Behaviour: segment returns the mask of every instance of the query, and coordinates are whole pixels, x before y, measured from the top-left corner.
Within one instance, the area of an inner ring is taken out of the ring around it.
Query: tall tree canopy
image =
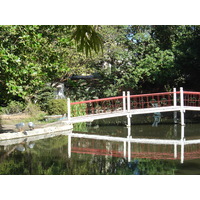
[[[91,26],[85,26],[81,27],[77,26],[23,26],[0,26],[0,66],[1,64],[0,73],[1,91],[3,91],[5,97],[16,96],[23,98],[31,98],[34,94],[35,91],[47,82],[64,81],[73,74],[86,72],[90,71],[89,66],[87,69],[84,64],[89,61],[87,55],[92,53],[92,50],[96,51],[100,51],[102,44],[101,37],[95,31],[96,29]],[[76,52],[76,46],[86,53]]]
[[[199,90],[198,82],[198,78],[200,71],[200,62],[199,58],[200,50],[200,26],[162,26],[150,25],[146,26],[132,25],[127,26],[115,25],[96,26],[88,25],[77,26],[73,25],[62,26],[24,25],[0,26],[0,75],[1,103],[5,102],[10,99],[30,99],[34,96],[37,89],[43,87],[46,83],[61,82],[66,82],[73,85],[70,89],[75,91],[74,94],[82,94],[78,98],[86,98],[112,96],[120,94],[122,90],[131,90],[135,92],[150,92],[162,90],[168,90],[173,87],[182,86],[192,90]],[[79,81],[73,82],[68,78],[73,75],[90,74],[95,72],[99,74],[100,79],[94,83],[90,82],[78,86]],[[93,88],[90,95],[88,88]],[[76,92],[78,87],[80,93]],[[83,93],[87,91],[87,95]],[[83,92],[83,85],[85,86]]]

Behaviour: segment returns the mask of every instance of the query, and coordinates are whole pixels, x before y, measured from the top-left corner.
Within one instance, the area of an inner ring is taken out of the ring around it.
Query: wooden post
[[[123,110],[125,113],[126,109],[126,100],[125,91],[123,91]]]
[[[177,101],[176,88],[173,88],[173,106],[177,106]],[[174,111],[174,123],[177,124],[177,111]]]
[[[131,144],[130,140],[132,137],[131,136],[127,136],[128,139],[129,137],[128,146],[128,162],[132,161],[131,160]]]
[[[69,133],[68,138],[68,157],[71,158],[71,135]]]
[[[128,136],[131,136],[131,126],[129,126],[128,129]]]
[[[127,94],[127,111],[129,114],[130,110],[130,91],[128,91]],[[128,114],[127,117],[127,126],[130,127],[131,125],[131,115]]]
[[[129,113],[131,108],[130,103],[130,91],[128,91],[127,94],[127,110]]]
[[[183,126],[181,126],[181,139],[182,139],[186,138],[184,137],[184,133],[185,127]]]
[[[184,111],[185,113],[184,106],[184,96],[183,89],[181,86],[180,91],[180,104],[181,110],[180,108],[181,116],[181,125],[184,126],[185,125],[184,120]]]
[[[185,138],[181,140],[181,163],[185,162],[184,161],[184,144]]]
[[[68,120],[71,120],[71,109],[70,102],[70,98],[67,98],[67,102],[68,114]]]
[[[181,126],[181,163],[183,163],[184,159],[184,144],[185,140],[184,133],[185,127],[183,126]]]
[[[131,115],[129,113],[127,116],[127,127],[130,127],[131,125]]]
[[[177,144],[174,144],[174,158],[177,158]]]
[[[176,88],[173,88],[173,105],[176,106],[177,106],[177,101]]]
[[[181,100],[180,104],[182,108],[184,105],[184,100],[183,87],[180,87],[180,102]]]

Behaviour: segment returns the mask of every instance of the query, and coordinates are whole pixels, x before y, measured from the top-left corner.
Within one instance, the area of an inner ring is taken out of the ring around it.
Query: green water
[[[185,148],[183,164],[181,161],[180,153],[181,151],[180,147],[177,148],[177,157],[174,159],[174,145],[136,144],[131,144],[131,161],[129,162],[127,158],[127,152],[124,156],[124,143],[122,142],[74,137],[71,138],[71,155],[69,155],[68,142],[68,136],[61,134],[55,137],[45,139],[33,140],[16,142],[11,145],[0,145],[0,174],[5,175],[134,175],[180,175],[192,174],[196,175],[200,174],[200,144],[187,145]],[[152,127],[152,118],[145,118],[145,120],[138,119],[136,124],[136,119],[132,119],[132,126],[130,130],[132,138],[168,139],[179,140],[181,137],[181,126],[173,124],[163,120],[157,127]],[[127,138],[128,133],[128,129],[125,124],[127,118],[119,118],[96,121],[89,124],[84,123],[75,125],[73,133],[83,133],[91,135],[100,135],[116,137]],[[184,129],[184,135],[186,140],[200,139],[200,124],[189,122]]]

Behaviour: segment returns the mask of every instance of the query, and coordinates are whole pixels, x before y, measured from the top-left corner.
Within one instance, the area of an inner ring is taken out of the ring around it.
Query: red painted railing
[[[171,106],[173,105],[173,92],[166,92],[162,93],[156,93],[148,94],[134,95],[130,95],[130,104],[131,104],[130,108],[133,109],[147,108],[154,107]]]
[[[184,106],[194,106],[199,107],[200,105],[200,92],[194,92],[184,91]]]
[[[78,102],[73,102],[69,105],[71,105],[71,110],[72,116],[76,116],[94,114],[105,113],[109,113],[115,111],[121,111],[123,108],[123,96],[117,96],[119,97],[101,98],[103,99],[90,100]]]
[[[157,107],[176,106],[174,105],[179,106],[181,105],[181,92],[179,91],[177,92],[170,92],[156,93],[146,94],[134,95],[130,95],[130,99],[127,98],[129,98],[128,94],[122,96],[106,98],[91,100],[76,102],[72,102],[70,103],[71,111],[71,117],[78,116],[94,114],[105,113],[112,113],[113,111],[117,112],[118,111],[124,111],[128,110],[128,107],[131,109],[139,109],[146,108]],[[184,101],[182,101],[184,105],[185,106],[195,106],[199,107],[200,105],[200,92],[195,92],[183,91],[183,97]],[[174,102],[175,98],[176,96],[176,102]],[[130,106],[127,106],[129,103],[130,101]]]

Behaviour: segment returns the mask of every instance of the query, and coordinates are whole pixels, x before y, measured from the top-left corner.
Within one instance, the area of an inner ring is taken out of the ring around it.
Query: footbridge
[[[87,122],[99,119],[103,119],[108,118],[126,116],[127,118],[127,126],[131,126],[131,117],[134,115],[154,113],[154,114],[164,112],[174,112],[174,122],[177,123],[177,112],[180,112],[181,119],[180,124],[185,126],[184,119],[184,115],[185,111],[200,111],[200,92],[184,91],[181,86],[180,91],[176,91],[175,87],[172,92],[168,92],[156,93],[145,94],[131,95],[129,91],[126,93],[124,91],[122,96],[98,99],[82,101],[78,102],[70,102],[70,99],[68,97],[68,116],[66,120],[72,123]]]

